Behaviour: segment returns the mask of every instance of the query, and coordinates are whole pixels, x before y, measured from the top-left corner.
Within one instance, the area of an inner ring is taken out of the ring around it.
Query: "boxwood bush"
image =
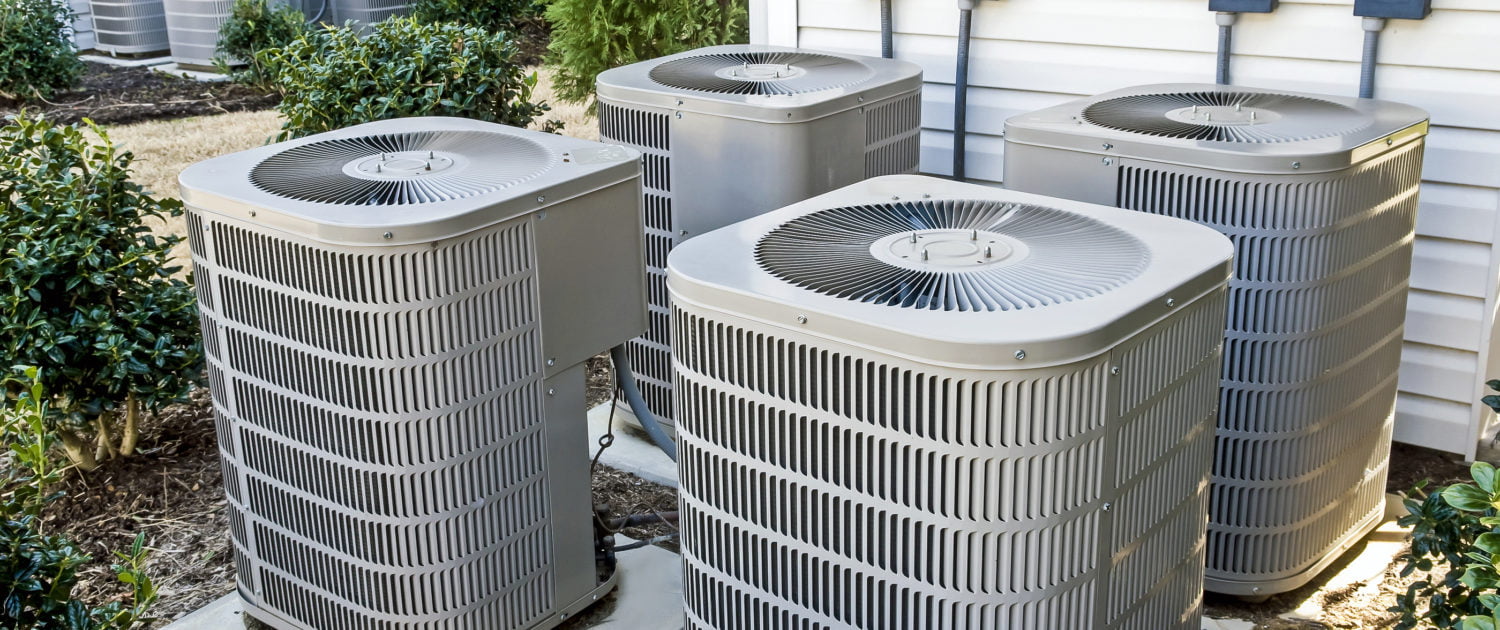
[[[236,80],[254,85],[265,86],[273,75],[256,55],[261,51],[284,46],[304,35],[309,29],[305,15],[293,6],[262,0],[235,0],[230,16],[220,28],[219,55],[215,63],[225,72],[233,65],[245,62],[246,68],[235,75]]]
[[[67,0],[2,0],[0,4],[0,60],[0,101],[14,101],[49,97],[76,84],[85,69],[68,38],[68,31],[73,15]]]
[[[23,115],[0,128],[0,277],[0,353],[7,365],[22,364],[41,368],[41,382],[51,397],[50,417],[67,452],[80,467],[91,468],[104,459],[133,454],[141,415],[183,398],[199,379],[202,357],[194,291],[178,274],[171,252],[181,237],[155,237],[147,223],[183,214],[180,201],[154,198],[129,179],[133,155],[115,148],[101,129],[91,129],[101,139],[94,141],[78,126],[59,126]]]
[[[537,76],[527,72],[515,61],[516,49],[505,34],[487,32],[484,28],[447,23],[424,24],[409,17],[394,17],[371,26],[362,34],[346,28],[326,28],[304,35],[284,47],[260,52],[261,63],[276,70],[276,86],[284,98],[278,107],[285,119],[281,139],[295,138],[372,121],[413,116],[454,116],[525,127],[550,109],[545,103],[531,102]]]
[[[596,76],[601,72],[619,66],[710,45],[741,43],[748,41],[748,13],[746,0],[551,0],[545,14],[552,27],[550,64],[556,68],[556,87],[558,98],[572,102],[592,101]]]

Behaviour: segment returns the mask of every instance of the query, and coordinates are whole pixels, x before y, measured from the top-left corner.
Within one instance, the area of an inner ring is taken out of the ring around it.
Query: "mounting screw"
[[[690,233],[686,230],[680,230],[680,235],[682,236],[686,236]]]
[[[866,99],[862,96],[861,96],[859,97],[858,98],[858,102],[864,102],[865,100]]]
[[[1101,508],[1105,511],[1110,511],[1112,508],[1112,504],[1110,503],[1104,503]]]
[[[253,210],[249,211],[249,216],[254,217],[256,217],[258,213],[257,212],[256,210]]]
[[[931,194],[927,193],[923,193],[921,196],[922,199],[929,199],[931,198]]]
[[[1122,369],[1118,366],[1111,366],[1110,371],[1111,375],[1119,375]]]
[[[555,396],[555,389],[550,388],[547,390],[547,394],[550,398],[550,396]]]
[[[800,324],[807,324],[808,318],[804,315],[798,315],[795,320]]]
[[[393,238],[393,233],[388,231],[383,234],[384,239],[389,240]]]
[[[677,100],[676,101],[676,105],[680,106],[684,104],[684,101],[680,99],[679,99]]]
[[[1104,143],[1102,146],[1104,150],[1110,150],[1114,148],[1114,145],[1113,145],[1109,143]]]
[[[1013,354],[1017,360],[1024,360],[1027,356],[1025,350],[1018,350]]]
[[[545,203],[546,199],[545,196],[538,196],[536,199],[537,203]]]
[[[787,113],[787,118],[792,118],[793,116],[794,115],[790,112]]]
[[[1296,169],[1300,169],[1302,165],[1301,162],[1295,161],[1291,163],[1291,168]]]
[[[550,358],[546,360],[546,365],[549,366],[553,366],[556,364],[556,360],[554,358]]]
[[[891,198],[892,201],[899,201],[900,199],[900,197],[898,196],[894,196],[894,194]]]
[[[675,114],[675,118],[680,119],[684,118],[682,112],[676,112]]]
[[[1113,164],[1114,163],[1112,158],[1107,157],[1102,159],[1102,163],[1107,166],[1109,166]]]
[[[1391,138],[1387,138],[1386,141],[1387,146],[1389,146],[1393,145],[1395,139]]]
[[[1165,301],[1166,306],[1171,307],[1176,307],[1176,302],[1174,298],[1167,298]]]

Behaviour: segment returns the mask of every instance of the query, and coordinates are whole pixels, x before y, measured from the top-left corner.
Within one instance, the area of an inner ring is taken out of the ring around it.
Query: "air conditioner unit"
[[[332,14],[336,23],[342,24],[348,21],[354,21],[363,25],[376,23],[397,15],[406,15],[409,3],[405,0],[329,0],[332,4]]]
[[[601,138],[640,150],[645,156],[643,175],[650,318],[649,332],[629,345],[629,354],[643,398],[668,429],[672,428],[669,314],[666,285],[666,253],[686,239],[873,176],[916,172],[918,166],[922,75],[920,67],[904,61],[781,47],[733,45],[704,48],[610,70],[597,76],[597,96]]]
[[[169,49],[165,14],[162,0],[91,0],[89,4],[97,40],[96,49],[113,54],[134,54],[161,51]]]
[[[413,118],[372,123],[209,160],[181,174],[232,531],[239,591],[250,615],[283,630],[387,630],[391,628],[550,629],[613,586],[612,555],[596,560],[585,416],[584,360],[645,330],[641,242],[618,237],[640,231],[639,154],[625,148],[456,118]]]
[[[217,53],[220,26],[231,17],[233,0],[162,0],[165,12],[165,18],[171,55],[175,63],[203,67],[212,67]]]
[[[1220,230],[1236,243],[1236,274],[1231,286],[1208,561],[1208,590],[1255,597],[1291,590],[1308,581],[1378,523],[1382,513],[1427,115],[1414,107],[1384,102],[1215,85],[1158,85],[1127,89],[1011,118],[1006,126],[1005,184],[1010,188],[1193,220]]]
[[[669,259],[678,431],[684,592],[690,629],[912,628],[916,629],[1045,628],[1164,630],[1199,628],[1206,505],[1231,245],[1223,236],[1189,222],[918,176],[871,179],[679,244]]]

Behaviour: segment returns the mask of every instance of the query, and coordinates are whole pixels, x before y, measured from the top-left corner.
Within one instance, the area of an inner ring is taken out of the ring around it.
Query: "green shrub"
[[[134,454],[139,416],[184,397],[199,377],[202,361],[194,293],[187,283],[173,276],[182,268],[173,265],[171,250],[182,238],[153,236],[145,221],[181,216],[180,201],[154,198],[129,179],[132,155],[111,145],[105,132],[88,124],[101,140],[91,141],[80,126],[57,126],[23,114],[0,129],[0,275],[7,279],[0,291],[0,353],[8,363],[40,366],[42,383],[53,396],[51,414],[66,451],[80,467],[91,468],[103,459]]]
[[[247,63],[247,68],[236,75],[237,80],[255,85],[265,86],[273,74],[256,55],[263,50],[282,47],[304,35],[309,30],[304,13],[292,6],[278,3],[273,5],[267,0],[235,0],[229,18],[220,28],[219,57],[215,60],[222,70],[228,70],[232,64]]]
[[[1475,462],[1470,471],[1472,482],[1457,483],[1427,495],[1420,485],[1403,500],[1408,515],[1401,518],[1398,524],[1411,528],[1411,547],[1403,556],[1402,577],[1418,571],[1435,572],[1429,579],[1416,580],[1389,610],[1400,614],[1396,628],[1403,630],[1421,627],[1458,628],[1465,630],[1494,630],[1500,607],[1500,514],[1500,486],[1496,480],[1496,469],[1488,463]],[[1500,412],[1500,396],[1490,395],[1482,400],[1492,408]],[[1500,380],[1491,380],[1487,386],[1500,392]]]
[[[524,127],[550,109],[546,104],[530,101],[538,77],[515,63],[516,50],[506,35],[455,24],[422,24],[406,16],[380,21],[363,34],[344,28],[328,28],[305,35],[285,47],[261,52],[262,62],[277,69],[276,85],[284,97],[278,108],[285,118],[281,139],[295,138],[372,121],[415,116],[455,116]]]
[[[138,535],[128,553],[115,553],[119,561],[111,567],[118,579],[132,591],[128,602],[115,602],[95,607],[73,598],[80,568],[92,560],[65,537],[43,533],[41,523],[42,512],[61,494],[47,492],[47,487],[59,480],[59,470],[51,464],[49,451],[55,439],[46,422],[47,405],[37,368],[29,368],[24,379],[10,381],[19,391],[14,407],[0,412],[0,432],[12,460],[0,478],[0,619],[7,621],[4,627],[13,630],[124,630],[153,621],[145,615],[157,598],[156,588],[143,568],[145,558],[144,535]]]
[[[552,27],[550,64],[556,67],[556,88],[559,99],[580,103],[593,100],[596,75],[611,68],[705,46],[747,42],[748,38],[748,14],[746,0],[552,0],[545,14]]]
[[[435,23],[455,23],[463,25],[480,27],[491,32],[514,32],[518,22],[540,14],[544,7],[539,0],[495,0],[485,1],[463,0],[416,0],[410,4],[410,15],[419,22],[430,24]]]
[[[77,56],[67,35],[73,15],[67,0],[2,0],[0,4],[0,58],[6,61],[0,65],[0,99],[13,101],[49,97],[76,84],[83,71],[83,63]]]

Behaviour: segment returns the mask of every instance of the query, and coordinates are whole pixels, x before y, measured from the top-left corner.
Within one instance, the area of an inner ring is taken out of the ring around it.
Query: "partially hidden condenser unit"
[[[373,24],[384,20],[389,17],[406,14],[408,7],[408,0],[327,0],[331,5],[332,15],[336,24],[342,24],[349,21],[353,21],[361,25]]]
[[[163,0],[90,0],[89,5],[97,40],[96,49],[113,54],[136,54],[169,50],[167,28]]]
[[[873,176],[917,172],[920,148],[921,69],[914,64],[895,60],[781,47],[734,45],[704,48],[605,71],[596,80],[601,138],[633,147],[644,154],[643,174],[650,328],[627,349],[644,401],[670,431],[672,425],[669,314],[666,286],[666,256],[674,246],[697,235]]]
[[[1010,188],[1193,220],[1221,231],[1236,244],[1235,279],[1231,281],[1207,568],[1209,590],[1253,597],[1291,590],[1305,583],[1378,523],[1382,516],[1427,116],[1422,110],[1394,103],[1238,87],[1190,84],[1145,86],[1114,92],[1011,118],[1006,125],[1005,185]]]
[[[1219,234],[1191,222],[917,176],[892,176],[864,182],[689,240],[670,255],[684,585],[689,630],[790,630],[829,628],[944,630],[1023,628],[1197,630],[1199,626],[1207,496],[1231,244]]]
[[[585,417],[584,360],[645,330],[641,243],[618,235],[639,232],[639,154],[626,148],[462,119],[412,118],[367,124],[201,162],[181,174],[229,512],[239,590],[249,615],[283,630],[549,629],[594,601],[615,583],[609,554],[597,560]]]
[[[220,28],[230,18],[234,0],[162,0],[164,8],[168,42],[172,59],[175,63],[206,68],[213,66],[218,50]]]

